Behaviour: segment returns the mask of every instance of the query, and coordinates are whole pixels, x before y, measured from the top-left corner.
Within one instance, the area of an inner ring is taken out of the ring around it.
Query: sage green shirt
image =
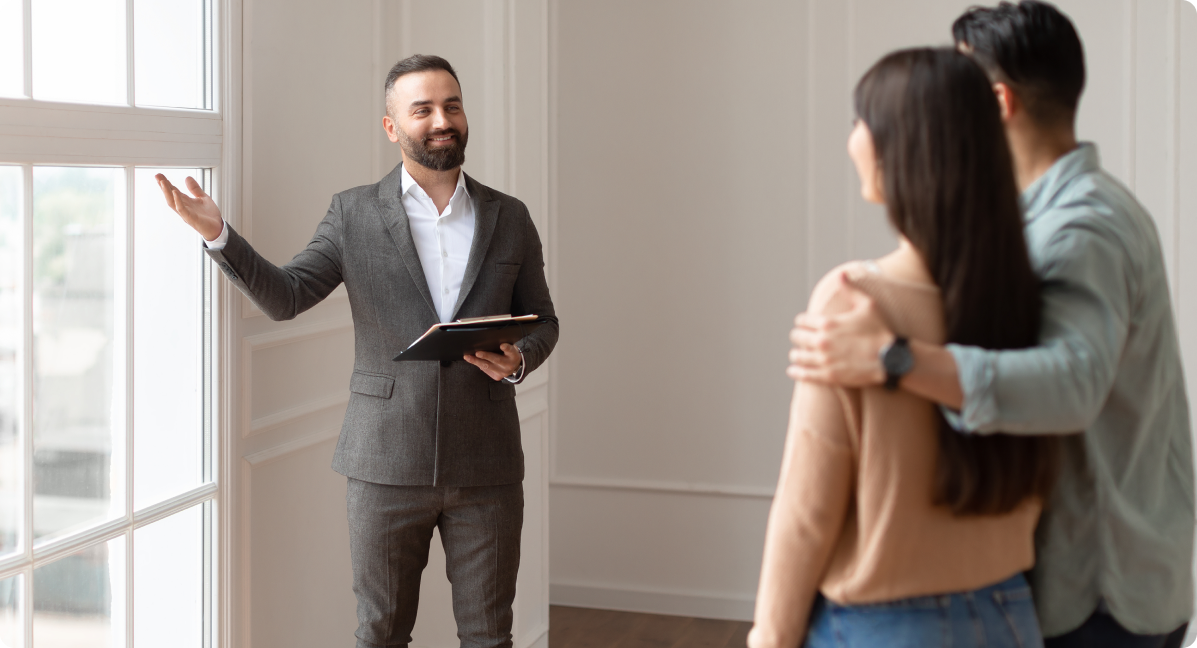
[[[969,431],[1019,433],[1084,431],[1067,437],[1062,476],[1039,524],[1032,584],[1044,636],[1058,636],[1079,627],[1099,605],[1133,633],[1160,634],[1174,630],[1193,615],[1194,472],[1189,413],[1178,342],[1159,236],[1149,215],[1124,186],[1100,168],[1096,147],[1086,143],[1061,158],[1023,193],[1027,241],[1033,266],[1042,281],[1043,312],[1039,347],[999,352],[950,344],[966,399],[958,423]]]

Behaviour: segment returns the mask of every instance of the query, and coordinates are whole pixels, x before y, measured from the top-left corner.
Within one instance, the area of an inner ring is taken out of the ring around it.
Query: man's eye
[[[426,109],[421,109],[414,112],[415,115],[424,115],[430,112]]]

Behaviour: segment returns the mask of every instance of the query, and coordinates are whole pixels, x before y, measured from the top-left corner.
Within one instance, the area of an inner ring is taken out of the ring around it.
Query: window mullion
[[[136,106],[135,71],[134,30],[135,26],[134,22],[134,0],[125,0],[126,18],[126,46],[127,104],[130,106]]]
[[[32,646],[33,598],[33,572],[32,568],[34,527],[33,504],[34,497],[33,482],[33,409],[34,401],[33,378],[33,317],[32,306],[33,284],[33,175],[31,165],[23,165],[22,235],[23,247],[21,279],[22,285],[22,319],[21,378],[22,400],[20,419],[23,454],[22,470],[23,474],[23,521],[20,540],[27,565],[22,583],[23,644],[28,648]],[[29,79],[27,65],[26,88]],[[26,23],[27,34],[29,24],[27,16]],[[26,0],[27,10],[31,0]]]
[[[126,541],[125,582],[125,642],[127,648],[133,648],[134,598],[134,535],[132,528],[134,517],[134,397],[134,279],[136,176],[134,167],[125,167],[126,176],[126,194],[124,228],[124,252],[123,257],[124,281],[121,289],[124,295],[124,330],[125,352],[123,360],[124,366],[124,397],[125,476],[125,514],[130,526]],[[132,0],[127,0],[131,25]],[[130,76],[130,89],[132,86],[132,76]],[[133,48],[130,44],[130,57]]]
[[[23,25],[23,91],[25,97],[32,97],[33,84],[32,63],[32,20],[31,16],[32,0],[24,0],[22,13]]]

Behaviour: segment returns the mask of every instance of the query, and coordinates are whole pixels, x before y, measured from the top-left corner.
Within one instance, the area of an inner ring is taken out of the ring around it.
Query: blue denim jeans
[[[847,648],[883,646],[889,648],[973,648],[1042,648],[1043,642],[1029,586],[1021,573],[1004,582],[969,592],[917,597],[875,604],[839,605],[820,596],[814,606],[805,647],[810,648]]]

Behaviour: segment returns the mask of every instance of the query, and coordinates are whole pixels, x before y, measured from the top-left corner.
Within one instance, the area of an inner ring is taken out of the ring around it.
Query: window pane
[[[23,645],[22,637],[23,633],[23,617],[20,604],[23,588],[23,578],[19,575],[0,581],[0,648],[16,648]]]
[[[125,104],[127,100],[126,81],[126,13],[124,0],[32,0],[32,35],[33,95],[38,99],[115,104]]]
[[[187,176],[202,178],[200,169],[138,169],[135,173],[134,232],[134,505],[137,510],[195,487],[201,484],[202,415],[200,383],[201,287],[202,251],[199,236],[167,206],[153,176],[161,171],[179,188]]]
[[[123,214],[124,169],[33,167],[33,350],[34,540],[82,529],[124,513],[123,429],[114,423],[123,417],[123,407],[114,407],[114,401],[123,401],[122,390],[114,382],[114,223],[117,214]]]
[[[137,105],[188,108],[203,108],[204,94],[204,9],[202,0],[174,0],[170,2],[159,0],[135,0],[135,45],[136,101]]]
[[[182,648],[201,648],[202,641],[204,578],[203,505],[198,505],[163,520],[134,531],[134,644],[138,646],[166,646]]]
[[[20,433],[23,392],[22,386],[23,328],[22,295],[23,291],[22,264],[24,243],[23,230],[23,173],[20,167],[0,166],[0,557],[18,549],[20,524],[23,517],[23,446]]]
[[[23,4],[22,0],[0,0],[0,96],[14,97],[23,96],[24,90],[23,21],[22,16]]]
[[[116,648],[124,645],[125,591],[125,537],[123,536],[35,569],[33,585],[34,612],[33,625],[33,648]]]

